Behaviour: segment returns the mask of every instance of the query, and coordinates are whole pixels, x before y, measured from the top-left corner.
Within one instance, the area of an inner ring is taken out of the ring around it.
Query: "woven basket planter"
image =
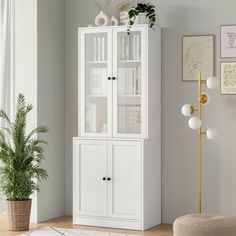
[[[31,199],[29,200],[19,201],[7,200],[6,203],[7,201],[8,220],[8,229],[12,231],[24,231],[29,230],[29,226],[31,207]]]

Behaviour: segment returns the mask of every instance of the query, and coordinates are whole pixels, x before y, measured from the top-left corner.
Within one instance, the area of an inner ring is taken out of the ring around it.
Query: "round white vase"
[[[99,11],[101,12],[96,16],[95,21],[95,25],[98,26],[108,26],[110,22],[109,18],[103,11]]]
[[[110,20],[110,24],[111,26],[115,26],[119,25],[119,23],[118,19],[116,19],[113,15]]]

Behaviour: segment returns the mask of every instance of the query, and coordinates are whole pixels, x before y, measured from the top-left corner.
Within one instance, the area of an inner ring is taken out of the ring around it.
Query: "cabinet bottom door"
[[[108,144],[108,177],[112,178],[108,183],[108,216],[125,219],[132,219],[137,220],[141,219],[142,203],[141,199],[142,193],[142,142],[128,141],[109,141]]]
[[[81,140],[75,140],[74,143],[74,214],[79,215],[84,215],[105,216],[107,213],[107,182],[102,179],[107,176],[107,141]]]

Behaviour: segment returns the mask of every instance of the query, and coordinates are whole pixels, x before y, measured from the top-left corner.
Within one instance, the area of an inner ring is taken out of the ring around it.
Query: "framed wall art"
[[[215,70],[214,66],[215,62],[214,57],[215,59],[215,36],[213,35],[194,35],[192,36],[183,36],[182,41],[182,48],[183,52],[182,53],[183,73],[182,78],[183,76],[183,81],[197,81],[197,76],[198,72],[202,72],[203,78],[214,75],[214,70]]]
[[[221,58],[236,58],[236,25],[223,25],[220,27],[221,45]]]
[[[234,62],[221,62],[221,94],[236,94],[236,61]]]

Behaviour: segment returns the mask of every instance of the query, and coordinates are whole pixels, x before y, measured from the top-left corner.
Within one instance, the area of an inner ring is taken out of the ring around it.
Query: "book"
[[[97,61],[97,37],[94,37],[93,40],[93,60],[96,61]]]
[[[105,37],[102,37],[101,40],[101,60],[104,61],[105,61]]]
[[[137,56],[136,53],[136,34],[133,34],[132,37],[133,44],[132,51],[133,49],[133,54],[132,57],[133,55],[133,60],[135,60]]]
[[[141,95],[141,68],[139,67],[136,68],[137,78],[136,76],[137,84],[137,95]]]
[[[98,55],[97,58],[98,56],[98,61],[101,61],[101,37],[98,37],[97,44],[98,51]]]
[[[107,70],[108,69],[104,68],[99,69],[101,70],[101,79],[100,77],[101,81],[101,87],[100,94],[103,95],[107,95]]]
[[[140,53],[141,55],[140,50],[141,47],[140,42],[140,36],[138,33],[136,36],[136,58],[134,59],[139,60],[140,60]]]
[[[100,93],[100,87],[99,82],[101,78],[100,71],[100,69],[98,68],[90,68],[89,73],[88,92],[89,95],[95,95]]]
[[[96,131],[96,103],[88,103],[86,107],[86,131],[88,132],[95,133]]]
[[[129,39],[126,35],[125,40],[125,59],[128,60],[129,60],[130,56],[129,55]]]
[[[123,34],[120,35],[121,41],[121,45],[120,46],[121,52],[121,56],[120,60],[125,60],[125,39]]]

